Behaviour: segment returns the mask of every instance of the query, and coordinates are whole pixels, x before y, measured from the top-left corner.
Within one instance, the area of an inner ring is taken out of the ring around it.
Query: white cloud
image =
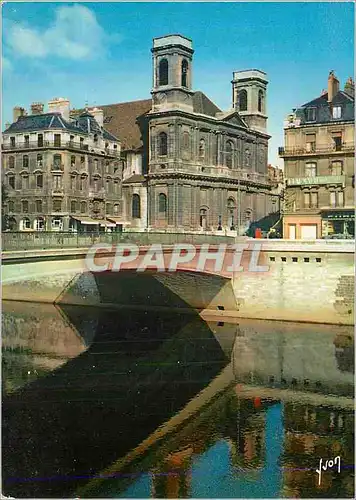
[[[2,57],[2,71],[6,73],[9,73],[13,68],[12,64],[9,59],[3,56]]]
[[[71,6],[61,6],[56,9],[54,22],[46,28],[41,30],[25,25],[25,23],[10,23],[7,30],[3,30],[6,45],[13,51],[14,55],[37,58],[45,58],[51,56],[56,56],[75,60],[88,59],[102,56],[105,51],[105,43],[109,41],[112,37],[117,38],[117,35],[107,35],[98,22],[94,13],[87,7],[80,5],[75,5]]]

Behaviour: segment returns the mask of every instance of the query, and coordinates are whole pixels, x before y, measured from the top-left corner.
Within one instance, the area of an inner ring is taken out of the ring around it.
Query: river
[[[242,320],[230,322],[203,319],[197,314],[159,312],[128,309],[116,310],[10,302],[4,301],[2,323],[2,392],[2,490],[5,495],[22,498],[354,498],[354,335],[351,327]],[[319,467],[332,460],[328,470]]]

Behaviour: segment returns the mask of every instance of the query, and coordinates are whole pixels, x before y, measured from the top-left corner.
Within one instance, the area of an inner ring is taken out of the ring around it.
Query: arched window
[[[242,89],[239,93],[239,102],[238,100],[239,106],[239,111],[247,111],[247,91],[244,89]]]
[[[29,159],[28,155],[24,155],[23,158],[23,168],[28,168],[29,166]]]
[[[259,90],[258,97],[258,111],[260,112],[264,112],[264,94],[262,90]]]
[[[159,135],[159,155],[162,156],[166,156],[168,152],[168,147],[167,134],[163,132],[162,131]]]
[[[200,227],[201,227],[205,230],[207,227],[207,209],[203,208],[201,209],[200,210]]]
[[[140,218],[141,216],[141,215],[140,196],[138,194],[134,194],[132,198],[132,218]]]
[[[15,217],[10,217],[8,220],[8,227],[10,230],[11,231],[15,231],[17,228],[17,222]]]
[[[228,168],[232,168],[233,166],[233,155],[234,149],[233,144],[231,141],[227,141],[226,146],[226,165]]]
[[[22,228],[22,230],[31,229],[31,223],[29,218],[26,217],[21,220],[21,224],[20,224]]]
[[[205,156],[205,140],[203,139],[201,139],[199,143],[199,156],[200,158],[204,158]]]
[[[167,198],[165,194],[164,193],[160,193],[158,199],[159,203],[157,204],[159,205],[158,208],[159,213],[166,213],[167,211]]]
[[[234,199],[233,198],[229,198],[227,203],[228,215],[228,226],[230,230],[234,230],[235,228],[235,218],[236,204]]]
[[[115,215],[119,214],[119,204],[115,204],[114,206],[114,210],[113,211]]]
[[[86,213],[87,211],[87,205],[85,201],[82,201],[80,205],[80,210],[82,214]]]
[[[184,87],[188,87],[187,82],[188,68],[188,64],[187,60],[184,59],[182,62],[181,69],[182,73],[181,74],[181,85]]]
[[[39,189],[43,188],[43,174],[37,174],[36,177],[36,188],[40,188]]]
[[[168,63],[167,59],[162,59],[159,63],[159,85],[168,85]]]
[[[15,166],[15,157],[13,156],[9,156],[8,163],[8,167],[10,168],[14,168]]]

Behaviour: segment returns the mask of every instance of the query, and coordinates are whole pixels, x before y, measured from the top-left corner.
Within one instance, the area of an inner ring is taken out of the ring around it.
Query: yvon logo
[[[261,243],[250,244],[236,244],[232,245],[222,244],[215,246],[207,244],[196,246],[189,244],[176,244],[165,248],[160,244],[154,244],[143,248],[133,244],[122,244],[115,246],[107,244],[96,244],[89,249],[85,261],[88,270],[93,272],[118,271],[122,269],[134,269],[138,272],[153,270],[160,272],[174,272],[181,269],[187,269],[198,272],[206,272],[223,273],[240,272],[265,273],[269,271],[269,266],[261,264]]]

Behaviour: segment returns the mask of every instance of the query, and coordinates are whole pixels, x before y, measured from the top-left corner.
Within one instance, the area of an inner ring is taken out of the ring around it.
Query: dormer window
[[[314,108],[307,108],[306,111],[306,121],[310,122],[315,121],[316,121],[316,109]]]
[[[341,106],[334,106],[332,112],[333,110],[333,119],[340,119],[341,117]]]
[[[96,134],[94,134],[94,142],[97,143],[98,141],[98,135]]]

